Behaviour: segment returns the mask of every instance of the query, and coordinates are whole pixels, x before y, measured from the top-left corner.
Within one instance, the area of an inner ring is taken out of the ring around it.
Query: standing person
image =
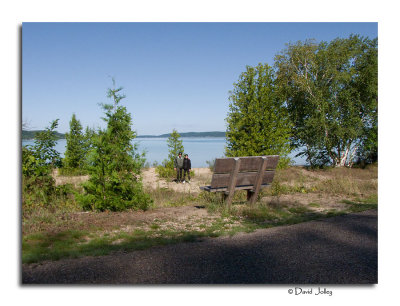
[[[178,157],[175,158],[174,163],[174,170],[176,170],[177,174],[177,183],[179,183],[182,179],[183,165],[183,161],[182,154],[183,153],[179,152]]]
[[[191,165],[191,161],[188,157],[188,154],[185,154],[183,162],[183,168],[184,172],[183,177],[183,181],[185,184],[186,172],[188,176],[188,182],[190,182],[190,175]]]

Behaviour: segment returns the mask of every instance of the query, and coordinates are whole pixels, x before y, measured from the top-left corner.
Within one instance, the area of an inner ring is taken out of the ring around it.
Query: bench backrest
[[[211,183],[211,188],[222,188],[227,187],[232,183],[234,187],[245,186],[254,186],[258,180],[261,180],[261,185],[267,185],[272,183],[275,172],[275,169],[279,160],[279,155],[271,155],[269,156],[236,157],[226,158],[222,158],[216,159],[214,167],[214,172]],[[234,181],[231,176],[236,174]]]

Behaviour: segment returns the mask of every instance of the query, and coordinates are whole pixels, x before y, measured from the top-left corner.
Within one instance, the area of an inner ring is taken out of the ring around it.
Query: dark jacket
[[[183,169],[186,170],[190,170],[191,168],[191,161],[188,157],[187,159],[185,158],[184,157],[183,164]]]

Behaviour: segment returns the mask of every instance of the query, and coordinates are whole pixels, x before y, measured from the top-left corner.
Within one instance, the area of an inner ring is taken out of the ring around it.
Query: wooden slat
[[[270,155],[272,156],[267,156],[267,162],[266,169],[269,170],[275,170],[275,168],[276,168],[279,161],[279,155]]]
[[[242,162],[241,163],[240,172],[244,172],[257,171],[259,170],[260,164],[262,164],[263,160],[262,157],[245,157],[241,158]]]
[[[239,171],[240,172],[245,172],[258,171],[261,163],[262,163],[262,156],[255,156],[253,157],[240,157],[241,161],[241,165]],[[214,169],[214,173],[218,174],[223,173],[230,173],[234,166],[234,158],[219,158],[221,159],[216,159]],[[267,156],[267,162],[266,169],[274,170],[279,160],[279,156],[275,155],[270,155],[272,156]]]
[[[216,159],[214,167],[214,173],[231,173],[232,170],[234,166],[235,162],[234,158],[222,158],[220,159]]]
[[[211,186],[204,186],[199,188],[205,191],[212,192],[224,192],[228,190],[228,188],[227,187],[215,188],[211,188]],[[236,185],[235,190],[253,190],[254,186],[250,185],[246,186],[237,186]],[[271,186],[271,184],[264,184],[259,187],[261,188],[266,188]]]
[[[238,173],[237,178],[236,185],[234,186],[250,185],[254,185],[257,176],[257,172],[241,172],[243,173]],[[211,188],[216,188],[227,187],[229,183],[230,175],[231,174],[216,174],[212,175]],[[275,172],[276,171],[271,171],[269,170],[264,172],[263,178],[262,180],[262,184],[268,184],[272,183]]]

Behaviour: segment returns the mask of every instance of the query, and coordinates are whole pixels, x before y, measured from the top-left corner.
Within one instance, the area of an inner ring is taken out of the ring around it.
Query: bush
[[[155,172],[156,170],[156,172],[160,178],[164,178],[169,179],[174,178],[176,175],[176,171],[173,169],[162,166],[157,166]]]

